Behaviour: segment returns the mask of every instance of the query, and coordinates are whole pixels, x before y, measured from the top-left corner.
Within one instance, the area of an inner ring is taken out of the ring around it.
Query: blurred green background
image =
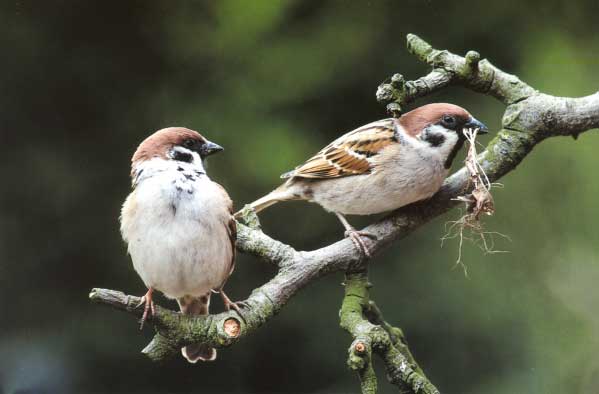
[[[192,366],[180,358],[156,365],[138,353],[152,337],[150,329],[140,333],[136,321],[126,314],[88,303],[87,294],[92,287],[106,287],[141,295],[145,288],[132,267],[118,229],[119,208],[130,189],[129,159],[138,143],[155,130],[176,124],[198,130],[227,149],[209,160],[209,174],[228,189],[238,208],[277,186],[281,172],[287,171],[342,133],[387,115],[373,97],[378,84],[397,71],[412,80],[430,71],[405,50],[405,33],[417,33],[437,47],[461,53],[473,48],[504,70],[515,74],[548,94],[579,96],[597,91],[599,68],[599,3],[595,0],[561,2],[552,0],[491,2],[393,1],[13,1],[0,2],[0,176],[0,393],[357,393],[357,378],[344,365],[350,337],[338,327],[342,274],[332,275],[303,290],[269,325],[232,348],[221,351],[218,362]],[[591,131],[575,141],[570,138],[551,139],[540,145],[495,193],[497,214],[485,220],[488,229],[509,235],[511,242],[498,240],[497,248],[510,253],[487,255],[468,243],[462,257],[470,275],[455,267],[457,241],[439,246],[445,223],[458,217],[457,210],[431,223],[384,254],[372,266],[373,295],[391,322],[404,328],[416,357],[432,380],[444,393],[599,393],[599,229],[599,178],[593,172],[598,165],[599,135]],[[260,216],[266,232],[303,250],[321,247],[343,237],[338,220],[314,205],[298,202],[277,205]],[[494,99],[453,87],[415,104],[445,100],[462,105],[497,131],[504,108]],[[227,285],[231,298],[243,299],[275,271],[249,256],[240,256],[235,273]],[[378,363],[381,393],[393,393]],[[367,224],[373,218],[353,218],[355,225]],[[215,300],[213,312],[223,307]]]

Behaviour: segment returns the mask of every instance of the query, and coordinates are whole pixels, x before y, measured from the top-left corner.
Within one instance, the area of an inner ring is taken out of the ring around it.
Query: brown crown
[[[422,106],[404,114],[399,119],[400,124],[408,134],[414,136],[419,134],[423,129],[432,124],[439,122],[444,115],[452,115],[464,121],[468,120],[471,116],[468,111],[456,105],[445,103],[435,103]]]
[[[198,140],[205,142],[205,138],[197,132],[183,127],[169,127],[158,131],[148,137],[139,145],[132,158],[132,164],[142,161],[149,160],[157,157],[167,159],[166,154],[173,146],[180,145],[187,139]]]

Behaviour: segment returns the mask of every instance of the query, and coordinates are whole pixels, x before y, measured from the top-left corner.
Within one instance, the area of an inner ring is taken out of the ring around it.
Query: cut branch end
[[[230,338],[236,338],[240,335],[241,331],[241,326],[240,321],[235,318],[229,318],[224,321],[223,326],[223,330],[226,335]]]

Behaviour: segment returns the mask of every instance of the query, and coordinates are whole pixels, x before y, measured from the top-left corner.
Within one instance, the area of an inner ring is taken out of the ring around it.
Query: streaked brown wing
[[[230,266],[229,277],[233,272],[235,267],[236,251],[237,229],[236,222],[233,215],[233,211],[231,208],[231,216],[228,222],[227,226],[232,249],[232,256]]]
[[[365,125],[344,135],[333,142],[293,171],[283,175],[283,178],[296,177],[322,179],[364,174],[371,172],[371,164],[368,159],[379,153],[382,149],[396,141],[393,119],[386,119]]]
[[[233,272],[235,267],[236,251],[237,229],[236,222],[233,215],[233,204],[228,194],[224,188],[220,184],[216,184],[222,192],[223,196],[227,201],[227,206],[230,216],[227,222],[222,224],[227,225],[228,234],[232,249],[232,254],[230,264],[229,273],[226,279],[224,280],[219,289],[214,290],[219,290],[223,288],[228,278]]]

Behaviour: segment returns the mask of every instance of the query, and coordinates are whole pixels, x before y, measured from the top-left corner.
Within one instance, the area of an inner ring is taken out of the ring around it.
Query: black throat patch
[[[452,163],[456,156],[458,152],[464,144],[465,140],[464,138],[459,138],[454,147],[448,156],[446,160],[444,165],[445,169],[449,169],[451,167]]]

